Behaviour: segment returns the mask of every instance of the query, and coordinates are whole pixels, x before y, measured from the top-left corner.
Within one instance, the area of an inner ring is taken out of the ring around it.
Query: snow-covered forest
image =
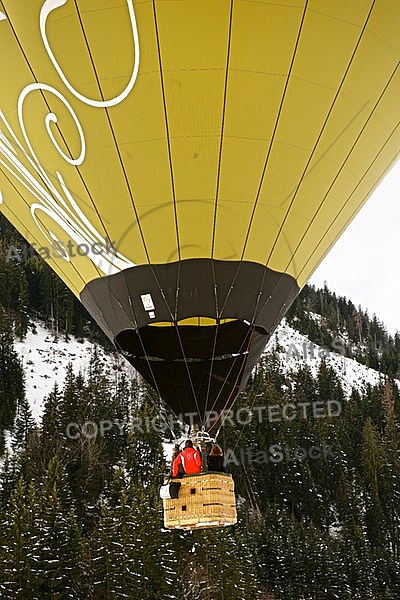
[[[329,291],[306,287],[275,334],[219,435],[237,491],[238,523],[233,527],[190,532],[164,529],[158,487],[169,468],[168,455],[172,434],[167,428],[153,426],[160,414],[160,400],[113,350],[84,310],[41,259],[5,261],[7,246],[24,242],[2,218],[0,244],[0,596],[6,599],[58,599],[297,600],[394,600],[400,597],[400,498],[399,415],[400,335],[390,335],[378,318]],[[175,422],[175,434],[180,436],[179,424]]]

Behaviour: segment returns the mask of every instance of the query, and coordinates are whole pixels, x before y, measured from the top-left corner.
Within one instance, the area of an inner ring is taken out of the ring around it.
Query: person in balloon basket
[[[172,476],[176,477],[183,473],[186,474],[191,474],[200,473],[202,469],[202,460],[200,452],[195,448],[193,446],[193,442],[190,440],[186,440],[184,448],[173,461],[172,472]]]
[[[209,453],[207,456],[207,465],[208,471],[227,472],[227,467],[226,467],[222,449],[218,444],[213,444]]]

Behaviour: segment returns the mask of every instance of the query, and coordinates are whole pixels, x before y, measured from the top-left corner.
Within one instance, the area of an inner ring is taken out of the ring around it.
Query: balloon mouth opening
[[[268,339],[269,333],[260,325],[254,326],[250,322],[231,318],[220,320],[207,317],[199,317],[195,316],[174,322],[170,321],[150,323],[138,329],[127,329],[119,333],[115,338],[115,342],[119,350],[128,358],[176,362],[210,362],[229,359],[247,355],[248,351],[249,340],[254,332]]]
[[[228,319],[221,323],[207,319],[208,324],[196,325],[191,324],[185,319],[183,323],[158,323],[148,324],[139,329],[125,329],[116,336],[115,342],[119,350],[126,358],[167,403],[176,414],[185,414],[195,410],[200,421],[208,406],[213,406],[215,410],[222,410],[223,406],[232,402],[243,388],[254,365],[268,339],[266,329],[238,319]]]
[[[267,329],[263,326],[252,324],[248,321],[235,318],[229,318],[217,319],[209,317],[199,316],[186,317],[188,318],[175,321],[163,321],[151,322],[147,324],[147,327],[172,327],[172,328],[189,326],[204,327],[218,327],[227,323],[241,323],[249,328],[251,328],[263,335],[269,335]]]

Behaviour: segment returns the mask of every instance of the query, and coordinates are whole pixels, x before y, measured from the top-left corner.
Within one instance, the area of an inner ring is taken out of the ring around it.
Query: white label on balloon
[[[145,310],[147,311],[151,311],[155,310],[155,308],[151,294],[145,294],[140,296]]]

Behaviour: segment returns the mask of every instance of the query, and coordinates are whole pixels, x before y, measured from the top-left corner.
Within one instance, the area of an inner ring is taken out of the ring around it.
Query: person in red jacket
[[[185,448],[180,452],[173,462],[172,475],[174,477],[178,476],[179,469],[179,465],[182,465],[185,474],[191,474],[200,473],[202,469],[202,459],[199,451],[193,447],[193,442],[190,440],[186,440],[185,444]]]

